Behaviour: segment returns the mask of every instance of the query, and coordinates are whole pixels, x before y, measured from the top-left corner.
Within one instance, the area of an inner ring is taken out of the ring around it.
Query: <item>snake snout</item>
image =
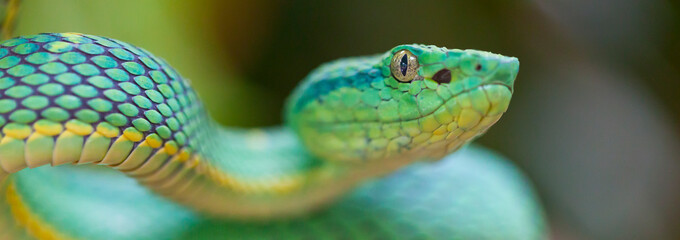
[[[465,80],[469,77],[478,77],[482,79],[481,85],[496,84],[505,86],[512,91],[515,79],[519,70],[519,60],[514,57],[509,57],[498,54],[488,52],[473,50],[464,50],[460,53],[459,64],[452,69],[449,69],[454,73],[459,72]],[[454,50],[448,55],[455,56],[455,50]]]
[[[518,73],[519,69],[519,60],[514,57],[499,57],[499,65],[495,72],[491,75],[489,79],[491,83],[495,83],[503,85],[507,87],[512,91],[513,90],[514,82]]]

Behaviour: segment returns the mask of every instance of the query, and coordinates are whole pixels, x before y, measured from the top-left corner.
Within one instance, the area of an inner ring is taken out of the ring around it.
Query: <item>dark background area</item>
[[[660,0],[603,0],[599,1],[535,0],[514,1],[498,0],[466,1],[209,1],[74,1],[35,0],[22,2],[16,35],[43,32],[79,32],[113,37],[142,47],[167,60],[187,78],[191,79],[213,116],[224,124],[247,127],[280,124],[283,101],[299,80],[319,64],[337,58],[383,52],[400,43],[422,43],[455,48],[472,48],[518,57],[521,67],[510,109],[500,122],[478,141],[513,159],[533,181],[547,210],[553,239],[680,239],[680,130],[680,3]]]

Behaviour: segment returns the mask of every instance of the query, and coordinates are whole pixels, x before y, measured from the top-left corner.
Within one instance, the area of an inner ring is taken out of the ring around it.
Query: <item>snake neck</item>
[[[184,182],[191,182],[184,193],[172,192],[163,193],[188,205],[195,206],[211,214],[226,215],[244,219],[269,219],[279,217],[291,217],[312,212],[329,204],[362,182],[394,171],[412,162],[414,158],[407,154],[400,158],[382,162],[372,161],[360,163],[325,161],[315,157],[307,151],[292,130],[286,126],[258,129],[246,129],[226,128],[212,122],[203,125],[197,136],[203,142],[197,150],[198,160],[195,168],[200,177],[188,178]],[[413,152],[414,157],[420,153]]]

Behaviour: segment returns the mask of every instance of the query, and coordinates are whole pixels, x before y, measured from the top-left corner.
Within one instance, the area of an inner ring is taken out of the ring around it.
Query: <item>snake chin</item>
[[[431,132],[430,138],[424,141],[417,139],[420,135],[413,138],[413,142],[423,142],[407,148],[409,151],[420,152],[419,158],[438,160],[456,151],[469,142],[482,135],[501,118],[506,111],[512,94],[512,87],[506,84],[497,82],[492,82],[464,90],[450,98],[436,110],[420,119],[426,119],[433,116],[441,125]],[[446,121],[444,110],[454,117],[449,121]]]

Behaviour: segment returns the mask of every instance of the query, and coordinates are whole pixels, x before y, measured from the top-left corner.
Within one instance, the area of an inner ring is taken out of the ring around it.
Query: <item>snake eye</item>
[[[392,74],[394,78],[401,82],[409,82],[413,80],[417,74],[417,70],[419,66],[416,56],[407,50],[401,50],[395,53],[391,61],[390,69]]]

